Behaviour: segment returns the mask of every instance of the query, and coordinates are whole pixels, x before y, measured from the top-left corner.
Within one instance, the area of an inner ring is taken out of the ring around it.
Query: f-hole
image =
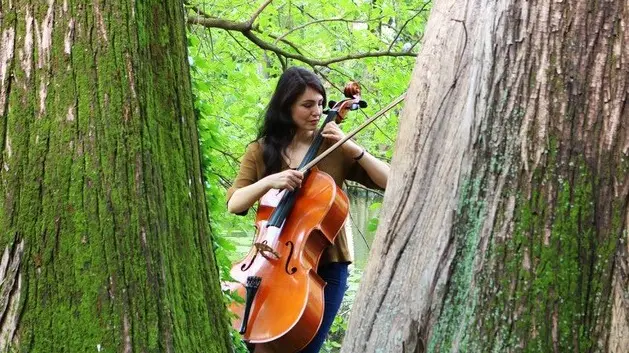
[[[258,254],[258,251],[256,251],[254,255],[251,259],[249,263],[245,264],[244,263],[241,267],[241,271],[247,271],[252,265],[254,261]],[[267,244],[267,241],[265,240],[261,243],[266,244]]]
[[[285,270],[287,274],[292,275],[295,273],[296,273],[297,269],[296,267],[292,267],[289,271],[289,264],[292,258],[294,250],[294,245],[292,241],[287,241],[285,244],[285,245],[290,247],[290,251],[285,265]]]

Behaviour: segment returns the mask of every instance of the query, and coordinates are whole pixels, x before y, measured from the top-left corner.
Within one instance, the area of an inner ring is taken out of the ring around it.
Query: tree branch
[[[238,22],[210,17],[205,13],[195,16],[190,16],[187,21],[190,24],[200,25],[207,28],[216,28],[223,29],[227,31],[235,31],[240,32],[248,39],[263,50],[268,50],[283,57],[300,61],[311,66],[324,66],[345,61],[360,59],[371,57],[381,57],[385,56],[392,57],[399,57],[403,56],[414,57],[418,54],[410,52],[393,52],[390,50],[353,54],[340,57],[322,60],[305,57],[294,45],[290,45],[298,52],[297,54],[286,51],[273,44],[258,37],[252,32],[258,28],[252,23],[272,0],[267,0],[254,14],[248,22]],[[285,42],[281,36],[274,41],[276,42],[280,41]],[[319,22],[324,22],[320,19]]]
[[[293,5],[295,7],[305,16],[306,16],[310,18],[314,21],[318,20],[317,18],[309,13],[301,6]],[[334,31],[330,30],[327,26],[323,25],[322,27],[329,33],[334,37],[338,34]],[[345,42],[347,41],[343,40],[343,43],[349,50],[350,46]],[[349,33],[351,37],[352,35],[351,31],[350,30]]]
[[[397,32],[395,37],[390,44],[388,50],[391,50],[393,46],[407,25],[416,17],[423,12],[426,8],[432,2],[426,2],[422,7],[422,8],[417,11],[413,16],[408,19],[405,22]]]
[[[245,51],[255,60],[257,59],[255,55],[248,49],[244,47],[244,45],[239,42],[232,34],[233,33],[227,32],[230,37]]]
[[[249,27],[251,27],[257,18],[261,13],[272,1],[273,0],[266,0],[254,13],[250,19],[247,23],[249,24]]]
[[[374,193],[380,196],[380,197],[384,197],[384,193],[380,191],[375,189],[371,189],[363,186],[362,185],[355,182],[351,182],[351,183],[346,182],[347,189],[348,188],[352,188],[364,190],[368,192]]]
[[[370,52],[355,54],[324,60],[311,59],[299,54],[295,54],[285,51],[280,48],[265,41],[256,36],[250,31],[243,31],[242,34],[258,46],[263,49],[272,51],[286,57],[300,61],[312,66],[316,65],[319,66],[327,66],[331,64],[344,61],[360,59],[370,57],[380,57],[387,56],[394,57],[407,56],[414,57],[418,54],[407,52],[396,52],[386,51]]]
[[[215,17],[211,16],[202,10],[202,9],[195,5],[187,5],[188,9],[189,8],[198,15],[202,17],[209,18],[213,18]]]
[[[190,16],[187,21],[188,23],[201,25],[207,28],[216,28],[223,29],[229,31],[235,31],[242,32],[251,30],[252,26],[247,22],[238,22],[220,19],[218,18],[210,18],[202,16]]]
[[[343,93],[343,89],[342,89],[335,84],[334,83],[334,82],[327,77],[328,76],[321,71],[323,70],[320,70],[313,66],[313,70],[318,74],[333,87],[338,91],[342,93]]]
[[[332,18],[330,19],[318,19],[293,28],[277,38],[274,43],[274,45],[278,41],[284,38],[293,32],[304,28],[310,25],[326,22],[337,22],[339,21],[351,23],[362,23],[371,22],[369,21],[353,20],[349,20],[342,18]],[[372,20],[375,21],[376,19]]]
[[[267,35],[270,37],[276,40],[274,42],[275,44],[278,40],[286,44],[294,49],[298,54],[303,55],[303,54],[300,48],[295,44],[285,39],[280,38],[273,35]]]

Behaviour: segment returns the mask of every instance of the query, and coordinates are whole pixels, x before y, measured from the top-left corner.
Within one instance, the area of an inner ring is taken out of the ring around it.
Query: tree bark
[[[3,0],[0,6],[0,253],[0,351],[49,352],[230,352],[230,339],[209,230],[187,58],[183,9],[181,1],[47,1]]]
[[[392,168],[376,238],[341,352],[625,352],[629,346],[629,207],[629,102],[628,98],[629,56],[629,4],[625,1],[541,1],[503,0],[496,2],[442,0],[434,4],[403,111]]]

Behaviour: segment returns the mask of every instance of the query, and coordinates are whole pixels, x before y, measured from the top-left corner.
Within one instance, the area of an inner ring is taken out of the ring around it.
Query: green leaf
[[[378,218],[374,218],[376,217],[370,219],[367,226],[367,230],[370,232],[374,232],[377,230],[378,224],[379,223]]]
[[[369,210],[372,211],[379,210],[381,207],[381,203],[379,202],[375,202],[373,203],[369,206]]]

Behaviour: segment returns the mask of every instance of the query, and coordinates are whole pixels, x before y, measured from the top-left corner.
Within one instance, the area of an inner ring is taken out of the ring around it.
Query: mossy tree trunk
[[[379,228],[355,305],[342,352],[627,352],[629,345],[629,254],[628,241],[629,163],[629,2],[622,0],[596,1],[544,1],[500,0],[496,2],[437,0],[434,5],[406,101]]]
[[[210,237],[189,76],[182,2],[170,0],[102,1],[50,0],[44,1],[2,0],[0,7],[0,252],[0,351],[41,352],[230,352],[229,334]]]

